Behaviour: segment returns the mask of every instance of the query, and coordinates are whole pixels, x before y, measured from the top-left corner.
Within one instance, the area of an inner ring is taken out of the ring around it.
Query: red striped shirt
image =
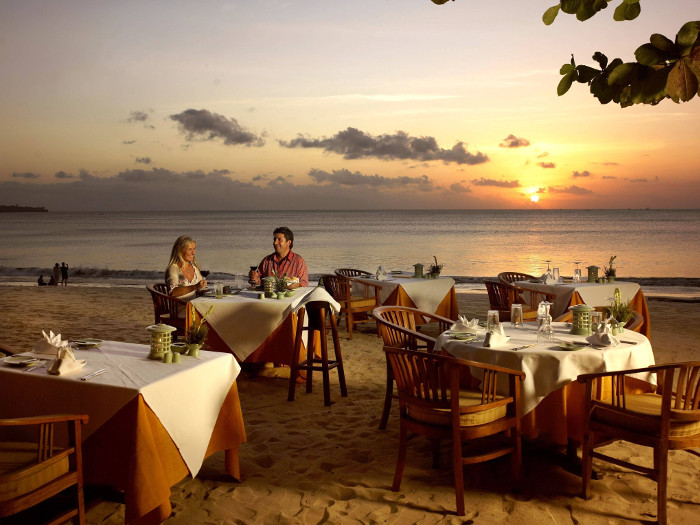
[[[308,287],[308,271],[306,263],[300,255],[294,253],[290,250],[285,257],[278,260],[277,254],[273,253],[265,257],[259,264],[258,269],[261,278],[272,276],[274,271],[279,278],[285,274],[290,277],[298,277],[300,286],[304,287]]]

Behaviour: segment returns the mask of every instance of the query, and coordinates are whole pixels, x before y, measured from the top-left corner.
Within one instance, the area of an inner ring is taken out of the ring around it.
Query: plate
[[[564,342],[557,345],[562,349],[568,351],[575,351],[587,348],[589,345],[584,343],[568,342]]]
[[[3,359],[3,362],[11,366],[15,366],[20,367],[26,366],[31,363],[39,361],[36,357],[24,356],[8,356]]]
[[[81,348],[98,347],[102,342],[102,340],[96,339],[91,339],[87,338],[89,339],[76,340],[72,342],[77,346]]]
[[[454,339],[462,341],[466,341],[468,342],[473,341],[477,339],[477,337],[475,334],[467,333],[463,333],[457,332],[459,333],[454,333],[449,336],[453,339]]]
[[[393,275],[399,275],[405,273],[401,270],[392,270],[390,273]]]

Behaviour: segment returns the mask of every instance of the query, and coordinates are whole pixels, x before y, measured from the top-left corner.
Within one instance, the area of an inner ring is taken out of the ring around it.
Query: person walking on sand
[[[61,269],[61,283],[63,286],[67,286],[68,274],[68,267],[65,262],[62,262]]]
[[[60,276],[61,270],[58,262],[56,262],[54,267],[53,269],[53,273],[52,278],[53,276],[53,282],[52,284],[56,286],[59,284],[60,280]]]

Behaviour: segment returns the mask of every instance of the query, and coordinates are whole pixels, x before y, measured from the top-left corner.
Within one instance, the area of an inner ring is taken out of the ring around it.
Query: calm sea
[[[444,267],[443,273],[457,277],[459,282],[469,282],[476,277],[495,276],[499,271],[516,270],[538,275],[546,271],[548,261],[564,275],[571,275],[578,260],[582,269],[589,265],[606,266],[610,255],[617,255],[618,277],[700,277],[700,210],[474,210],[465,211],[360,211],[154,212],[90,213],[0,213],[0,276],[35,276],[64,260],[74,272],[89,276],[149,278],[162,275],[174,240],[183,233],[196,238],[199,265],[222,277],[244,273],[271,250],[272,229],[283,224],[293,229],[296,238],[294,249],[306,259],[311,275],[320,275],[341,266],[375,271],[380,264],[388,270],[413,270],[413,263],[431,264],[434,255]]]

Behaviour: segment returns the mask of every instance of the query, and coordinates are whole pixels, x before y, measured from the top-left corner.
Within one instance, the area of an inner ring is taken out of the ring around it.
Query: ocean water
[[[136,278],[161,278],[175,238],[186,233],[197,240],[197,259],[201,267],[220,277],[245,273],[272,250],[272,230],[284,224],[295,232],[294,249],[306,259],[311,275],[316,276],[342,266],[374,271],[382,264],[386,270],[413,270],[414,263],[430,264],[436,256],[445,274],[456,277],[459,282],[467,282],[511,269],[540,276],[549,266],[560,268],[562,275],[572,275],[577,261],[583,270],[589,265],[606,266],[611,255],[617,255],[618,277],[655,278],[700,278],[700,210],[524,210],[408,211],[245,211],[81,213],[77,212],[0,213],[0,276],[45,275],[55,262],[67,262],[73,275]]]

